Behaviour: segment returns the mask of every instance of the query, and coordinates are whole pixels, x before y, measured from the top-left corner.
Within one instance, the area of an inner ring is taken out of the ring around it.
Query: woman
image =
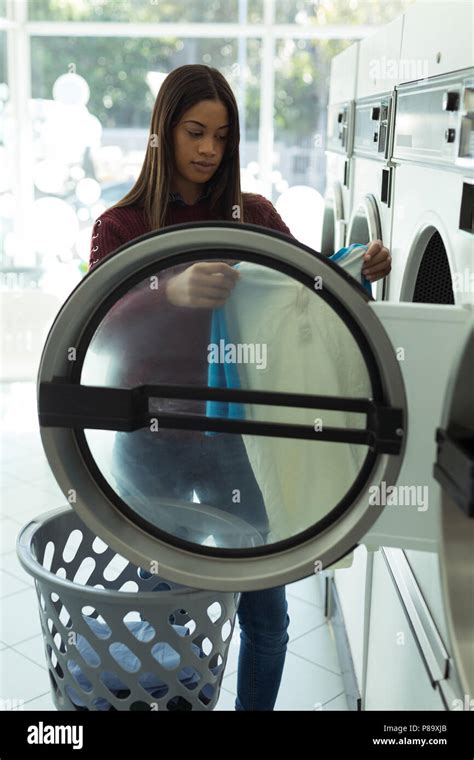
[[[239,119],[235,98],[225,78],[216,69],[203,65],[184,65],[171,72],[161,86],[152,115],[150,137],[140,176],[131,191],[97,220],[92,238],[91,267],[123,244],[146,233],[169,225],[218,219],[256,224],[292,235],[272,205],[264,196],[240,192]],[[143,288],[116,305],[112,317],[117,342],[127,332],[127,341],[117,349],[127,357],[128,375],[114,378],[116,385],[132,387],[145,382],[207,385],[207,350],[212,310],[225,304],[239,276],[229,260],[190,263],[169,268],[159,279],[159,293],[151,300],[149,290]],[[235,513],[236,506],[232,498],[236,484],[242,496],[238,515],[265,535],[268,528],[265,506],[248,461],[240,435],[206,436],[198,431],[162,430],[159,436],[142,430],[118,435],[114,451],[114,466],[122,495],[146,516],[147,495],[170,496],[192,502],[194,492],[201,502]],[[242,593],[238,614],[241,629],[236,710],[272,710],[276,701],[286,654],[289,620],[284,586],[267,590]],[[366,274],[377,280],[390,270],[388,251],[376,240],[366,252],[373,258]],[[168,401],[160,408],[205,412],[201,403]],[[130,482],[139,483],[139,492],[134,492]],[[119,329],[121,315],[124,332]]]

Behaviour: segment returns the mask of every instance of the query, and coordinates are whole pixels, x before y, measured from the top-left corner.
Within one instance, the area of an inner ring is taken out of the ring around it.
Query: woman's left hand
[[[373,282],[383,278],[391,271],[391,262],[392,258],[387,248],[383,247],[382,240],[373,240],[368,244],[368,248],[364,256],[364,261],[362,271],[369,281]]]

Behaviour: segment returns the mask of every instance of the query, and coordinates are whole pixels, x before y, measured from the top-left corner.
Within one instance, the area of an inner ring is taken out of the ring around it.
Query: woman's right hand
[[[182,306],[213,309],[221,307],[227,300],[240,276],[239,272],[225,262],[199,262],[188,267],[182,272],[169,280],[166,286],[166,295],[169,302],[176,306]]]

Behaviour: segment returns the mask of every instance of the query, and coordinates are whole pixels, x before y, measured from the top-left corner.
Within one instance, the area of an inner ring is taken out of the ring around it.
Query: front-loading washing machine
[[[331,60],[331,67],[328,108],[326,162],[326,181],[325,202],[321,236],[320,252],[328,257],[345,246],[346,229],[349,217],[352,199],[351,161],[353,140],[354,118],[354,103],[357,71],[358,43],[355,43]]]
[[[61,488],[82,521],[120,555],[150,573],[158,562],[161,577],[196,588],[237,592],[275,587],[322,571],[360,545],[434,551],[445,541],[441,520],[443,510],[456,509],[456,530],[447,539],[459,542],[457,558],[472,556],[474,536],[472,530],[472,397],[465,369],[472,362],[474,314],[466,307],[374,301],[354,278],[331,260],[280,233],[244,223],[214,222],[178,225],[136,238],[100,262],[71,293],[51,328],[42,355],[38,379],[38,404],[41,438],[50,465]],[[241,277],[224,307],[212,313],[168,303],[167,282],[187,264],[217,260],[237,265]],[[474,686],[469,646],[453,637],[452,668],[441,667],[446,654],[435,637],[422,643],[430,686],[450,710],[449,695],[458,700]],[[180,490],[181,477],[200,478],[187,456],[194,449],[212,482],[214,463],[205,460],[210,449],[228,475],[206,501]],[[189,365],[185,336],[198,322],[205,326],[198,357],[202,383],[186,382]],[[258,485],[264,509],[241,497],[243,460]],[[472,564],[452,563],[446,551],[447,589],[461,570],[472,578]],[[452,604],[454,618],[462,610],[463,624],[452,623],[458,636],[465,636],[469,613],[456,597]],[[152,456],[127,468],[127,458],[144,442]],[[443,411],[451,395],[456,425],[450,425]],[[445,489],[457,506],[442,501]],[[117,438],[125,458],[116,459]],[[464,578],[463,594],[472,588]],[[397,354],[404,346],[404,362]]]
[[[380,239],[387,248],[391,249],[392,196],[395,179],[391,158],[391,146],[393,123],[393,89],[398,80],[398,64],[402,37],[403,15],[360,42],[355,111],[354,143],[352,165],[353,194],[350,220],[345,244],[360,243],[367,244],[370,240]],[[378,300],[385,298],[386,278],[372,284],[373,295]]]
[[[399,17],[359,42],[355,102],[353,149],[350,164],[351,199],[345,226],[345,245],[356,243],[368,244],[371,240],[380,239],[390,249],[391,219],[390,194],[394,179],[389,159],[390,117],[391,93],[397,80],[394,65],[398,63],[401,41],[403,18]],[[364,698],[365,667],[371,599],[370,585],[373,556],[364,545],[355,550],[351,570],[330,570],[327,587],[333,614],[332,618],[341,662],[348,663],[344,670],[346,695],[350,709],[361,709]],[[385,280],[371,284],[372,295],[379,301],[384,295]]]
[[[397,175],[393,195],[392,270],[387,279],[388,300],[461,305],[471,310],[474,290],[472,281],[473,225],[473,112],[472,89],[472,4],[464,2],[438,3],[422,2],[409,7],[405,14],[400,67],[400,81],[394,92],[394,132],[392,160]],[[457,563],[453,546],[458,516],[453,502],[448,500],[450,509],[443,507],[442,535],[450,537],[450,551],[442,542],[430,553],[411,548],[383,550],[384,563],[378,559],[373,587],[374,605],[389,598],[388,575],[392,578],[400,601],[391,605],[391,617],[400,619],[400,606],[415,613],[407,616],[416,635],[416,642],[425,663],[430,659],[423,650],[423,640],[438,641],[431,649],[431,679],[436,671],[450,672],[452,664],[449,654],[467,645],[472,657],[473,605],[463,587],[459,566],[467,567],[461,541]],[[414,695],[418,694],[421,680],[413,676],[419,666],[415,661],[409,672],[400,668],[396,648],[384,680],[380,680],[380,661],[394,644],[384,635],[382,620],[374,616],[370,623],[369,655],[366,670],[366,708],[371,709],[376,704],[398,708],[408,681]],[[452,606],[456,604],[454,576],[463,600],[463,611],[457,608],[456,623],[452,622]],[[459,376],[455,391],[468,399],[471,392]],[[463,709],[455,698],[448,698],[449,689],[442,701],[453,709]],[[413,704],[427,704],[422,694]],[[465,529],[470,530],[470,523],[463,522]],[[451,471],[460,470],[452,463]]]
[[[394,196],[392,247],[392,270],[388,278],[389,300],[440,303],[474,304],[474,271],[473,267],[474,229],[474,66],[461,70],[420,81],[401,84],[395,89],[396,108],[393,148],[393,158],[397,179]]]

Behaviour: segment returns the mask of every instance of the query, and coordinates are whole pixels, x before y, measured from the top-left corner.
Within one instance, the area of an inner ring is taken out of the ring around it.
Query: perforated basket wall
[[[17,550],[22,565],[34,577],[54,702],[58,710],[212,710],[217,702],[241,594],[197,590],[167,581],[130,563],[89,531],[71,508],[66,508],[47,513],[23,528],[18,539]]]

